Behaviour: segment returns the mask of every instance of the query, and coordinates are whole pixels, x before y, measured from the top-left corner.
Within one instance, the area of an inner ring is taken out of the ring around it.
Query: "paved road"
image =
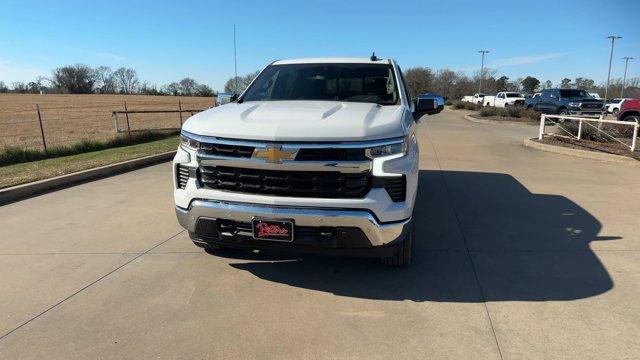
[[[524,125],[490,125],[469,123],[453,112],[444,112],[420,124],[421,160],[421,187],[416,212],[416,247],[413,267],[400,270],[385,268],[373,260],[284,256],[280,254],[228,252],[213,257],[194,247],[174,219],[168,163],[59,191],[0,207],[0,358],[295,358],[446,358],[479,359],[588,358],[640,358],[640,190],[640,167],[605,163],[523,148],[522,138],[536,134],[536,128]]]

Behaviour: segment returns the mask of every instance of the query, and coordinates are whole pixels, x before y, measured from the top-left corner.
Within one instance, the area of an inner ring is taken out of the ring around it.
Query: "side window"
[[[500,99],[504,98],[504,94],[502,93],[498,95],[498,98],[502,98]]]
[[[540,96],[542,98],[550,98],[551,92],[551,90],[543,90]]]
[[[400,67],[398,65],[398,71],[400,75],[403,87],[404,92],[406,95],[407,100],[408,100],[410,103],[412,98],[410,93],[407,88],[403,73]]]

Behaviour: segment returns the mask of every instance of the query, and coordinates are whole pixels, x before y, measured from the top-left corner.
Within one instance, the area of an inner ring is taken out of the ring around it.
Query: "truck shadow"
[[[382,300],[443,301],[450,302],[574,300],[602,294],[613,287],[612,279],[589,245],[591,241],[615,240],[620,237],[598,237],[601,225],[597,219],[575,203],[563,196],[531,193],[511,175],[496,173],[423,170],[420,174],[420,189],[414,214],[414,256],[412,266],[402,269],[388,268],[370,259],[353,259],[287,255],[263,252],[259,254],[242,253],[245,260],[263,260],[230,264],[235,268],[248,271],[259,278],[298,287],[331,293],[342,296]]]

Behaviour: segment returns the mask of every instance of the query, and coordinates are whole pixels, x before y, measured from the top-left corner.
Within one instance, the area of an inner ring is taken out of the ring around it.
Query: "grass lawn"
[[[75,155],[4,166],[0,167],[0,188],[4,188],[53,177],[133,159],[150,155],[171,151],[177,149],[179,136],[177,135],[160,140],[128,146],[114,148]]]

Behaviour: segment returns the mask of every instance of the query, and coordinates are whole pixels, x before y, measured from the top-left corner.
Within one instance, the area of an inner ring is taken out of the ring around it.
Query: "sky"
[[[532,76],[557,83],[563,78],[589,77],[598,83],[606,81],[611,43],[606,37],[613,34],[624,37],[616,41],[611,74],[612,78],[622,77],[624,67],[623,56],[635,57],[629,64],[627,77],[640,77],[640,0],[524,1],[381,1],[313,0],[283,1],[118,1],[60,1],[0,0],[0,80],[8,84],[17,81],[30,81],[39,75],[47,76],[58,66],[80,63],[96,67],[104,64],[114,69],[122,66],[136,68],[140,79],[159,86],[189,76],[216,89],[221,89],[234,72],[233,25],[237,32],[237,63],[239,76],[257,70],[279,58],[342,56],[369,57],[374,50],[380,58],[395,58],[404,69],[417,66],[464,71],[470,74],[480,68],[480,50],[489,50],[484,64],[511,79]]]

